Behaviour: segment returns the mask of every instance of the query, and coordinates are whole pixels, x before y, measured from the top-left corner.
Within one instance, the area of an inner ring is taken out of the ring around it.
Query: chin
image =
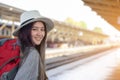
[[[40,45],[40,42],[39,44],[37,43],[36,45]]]
[[[40,45],[41,42],[37,43],[36,44],[36,45]]]

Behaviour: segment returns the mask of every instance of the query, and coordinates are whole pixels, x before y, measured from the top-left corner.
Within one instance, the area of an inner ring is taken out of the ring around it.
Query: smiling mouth
[[[41,41],[43,39],[41,38],[34,38],[38,41]]]

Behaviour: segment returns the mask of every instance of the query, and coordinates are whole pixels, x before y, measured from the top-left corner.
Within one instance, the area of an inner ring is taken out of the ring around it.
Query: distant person
[[[51,19],[41,16],[39,12],[37,10],[33,10],[31,11],[27,11],[21,14],[20,19],[20,27],[16,29],[14,33],[12,34],[17,37],[17,41],[20,46],[20,51],[21,49],[20,54],[22,59],[21,59],[19,68],[14,79],[15,80],[48,80],[45,70],[45,52],[46,40],[47,34],[52,28],[53,30],[54,25],[53,21]]]

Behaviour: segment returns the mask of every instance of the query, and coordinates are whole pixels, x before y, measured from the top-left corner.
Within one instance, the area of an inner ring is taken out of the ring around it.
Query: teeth
[[[35,39],[39,41],[40,40],[42,39]]]
[[[41,38],[37,38],[35,39],[39,39]]]

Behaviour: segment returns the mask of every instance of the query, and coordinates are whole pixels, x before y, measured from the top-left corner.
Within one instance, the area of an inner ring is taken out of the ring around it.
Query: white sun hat
[[[26,25],[32,22],[39,21],[41,21],[45,23],[47,31],[48,33],[54,26],[54,24],[52,20],[41,15],[40,14],[37,10],[30,10],[32,11],[27,11],[21,14],[20,19],[20,26],[14,31],[13,35],[16,36],[18,35],[19,30],[25,26]]]

